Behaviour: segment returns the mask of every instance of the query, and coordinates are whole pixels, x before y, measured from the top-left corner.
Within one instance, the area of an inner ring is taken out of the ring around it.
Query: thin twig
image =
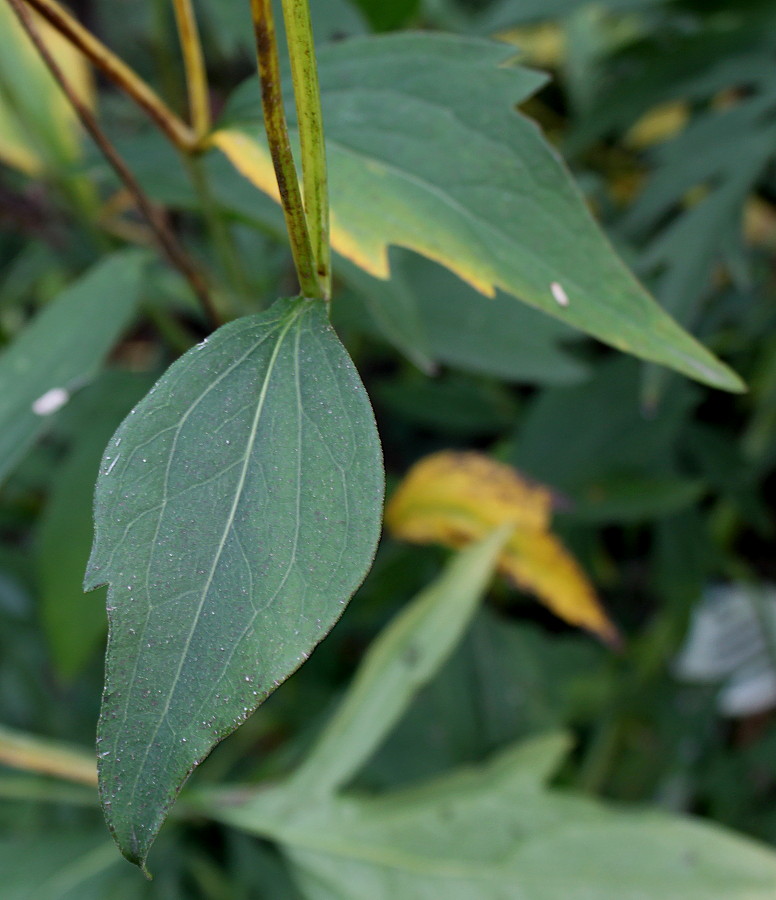
[[[207,75],[197,23],[191,0],[173,0],[174,8],[184,64],[191,119],[192,124],[198,141],[203,139],[209,132],[211,123]]]
[[[319,84],[308,0],[282,0],[299,128],[305,210],[318,274],[326,299],[331,296],[331,256],[329,236],[329,209],[326,156]]]
[[[302,293],[308,298],[323,297],[323,290],[318,278],[316,265],[293,157],[283,105],[277,44],[271,0],[250,0],[255,33],[265,126],[295,265]]]
[[[173,266],[179,270],[199,299],[206,313],[214,325],[218,323],[219,319],[202,276],[184,251],[162,214],[147,196],[131,171],[100,127],[91,111],[80,99],[43,40],[30,12],[24,4],[24,0],[8,0],[21,25],[72,106],[83,126],[95,142],[105,158],[131,195],[138,208],[146,218],[161,248]]]
[[[128,94],[149,116],[178,148],[188,154],[197,149],[197,137],[190,127],[178,116],[167,105],[149,85],[66,10],[54,0],[24,0],[80,51],[113,82]]]

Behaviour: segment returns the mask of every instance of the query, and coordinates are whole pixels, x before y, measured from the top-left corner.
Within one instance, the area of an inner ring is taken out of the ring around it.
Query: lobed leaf
[[[100,789],[107,820],[124,855],[141,865],[180,787],[196,765],[302,663],[332,626],[369,568],[379,533],[383,483],[380,448],[371,408],[353,365],[329,325],[321,301],[280,300],[266,313],[229,323],[176,362],[119,428],[105,453],[95,495],[96,540],[87,574],[87,588],[110,582],[106,685],[99,727]]]
[[[685,332],[662,310],[622,264],[592,218],[568,171],[534,123],[513,108],[543,85],[543,75],[509,64],[513,51],[496,42],[439,34],[407,34],[351,40],[321,50],[319,61],[332,201],[332,242],[335,250],[376,277],[389,278],[389,246],[404,246],[441,263],[489,297],[499,289],[622,350],[675,369],[701,381],[730,390],[743,390],[740,379]],[[211,138],[241,172],[266,193],[278,197],[268,147],[260,140],[258,87],[251,80],[235,97],[223,125]]]

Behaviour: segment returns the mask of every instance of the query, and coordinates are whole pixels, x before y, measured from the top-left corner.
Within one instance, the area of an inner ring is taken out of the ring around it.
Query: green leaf
[[[389,4],[379,0],[355,0],[355,4],[365,13],[375,31],[389,31],[397,29],[406,24],[409,19],[417,15],[420,4],[418,0],[393,0]]]
[[[397,897],[408,900],[443,897],[453,900],[702,900],[770,900],[776,880],[776,855],[768,848],[701,822],[653,811],[616,811],[589,799],[544,786],[568,745],[561,736],[533,739],[506,751],[487,764],[465,769],[420,787],[369,798],[343,796],[318,803],[290,803],[282,791],[227,792],[203,798],[205,811],[231,825],[279,841],[293,868],[306,900],[387,900]]]
[[[3,900],[96,900],[115,895],[117,873],[116,866],[120,861],[109,841],[97,833],[68,828],[56,829],[40,834],[0,838],[0,869],[3,873]]]
[[[571,357],[562,347],[562,342],[576,339],[579,334],[557,320],[521,304],[515,304],[512,298],[500,292],[494,297],[485,300],[466,284],[448,272],[422,258],[404,253],[399,264],[405,281],[413,286],[419,314],[429,338],[431,356],[441,363],[465,370],[488,375],[511,381],[547,384],[561,384],[581,381],[587,373],[585,366]]]
[[[389,737],[358,776],[358,788],[372,790],[409,786],[486,758],[494,749],[524,738],[560,729],[590,718],[606,699],[611,659],[609,651],[580,633],[552,634],[533,624],[502,617],[487,606],[478,612],[460,646],[413,702]]]
[[[391,254],[391,280],[378,280],[337,255],[334,269],[356,291],[337,298],[334,314],[352,312],[355,326],[381,337],[403,353],[422,370],[431,375],[439,363],[471,372],[523,383],[560,384],[582,381],[587,372],[586,367],[568,354],[561,343],[579,338],[579,333],[553,318],[521,304],[501,292],[485,301],[475,290],[445,269],[416,254],[394,249]]]
[[[335,274],[344,282],[346,290],[339,295],[333,307],[334,320],[343,319],[358,330],[375,335],[399,350],[423,372],[431,375],[435,369],[428,336],[418,308],[418,300],[412,286],[394,266],[390,280],[377,279],[336,253],[334,259]]]
[[[640,405],[640,366],[634,359],[614,358],[599,364],[592,380],[581,386],[548,388],[532,400],[521,419],[514,437],[514,448],[510,461],[529,476],[557,488],[573,500],[572,514],[583,521],[632,521],[672,511],[696,499],[700,485],[681,477],[678,455],[683,424],[698,403],[698,390],[687,382],[679,383],[654,416],[645,415]]]
[[[32,321],[0,358],[0,479],[4,478],[24,456],[29,447],[44,430],[58,409],[68,401],[71,394],[95,374],[105,357],[132,319],[140,295],[141,277],[149,256],[135,251],[126,251],[109,257],[95,266],[62,293]]]
[[[114,431],[128,411],[151,386],[151,378],[120,371],[109,371],[74,401],[71,412],[77,407],[89,424],[59,469],[39,524],[37,566],[42,624],[57,674],[66,682],[77,676],[95,651],[106,629],[104,590],[86,595],[83,590],[83,572],[88,560],[93,538],[93,503],[94,487],[104,449]]]
[[[177,361],[120,427],[105,453],[96,492],[96,540],[87,575],[88,588],[108,582],[110,630],[105,693],[99,728],[101,793],[109,824],[126,858],[141,864],[184,780],[215,744],[232,731],[303,662],[336,621],[370,565],[379,533],[383,487],[380,447],[371,408],[354,367],[328,324],[323,303],[301,299],[280,301],[264,314],[231,322]]]
[[[407,709],[418,690],[431,679],[461,639],[495,570],[498,557],[511,530],[511,526],[503,526],[485,539],[458,555],[439,578],[416,598],[382,633],[369,650],[341,705],[292,781],[292,787],[306,796],[330,793],[345,784],[370,756]]]
[[[445,265],[483,293],[493,296],[498,288],[622,350],[671,367],[701,381],[730,390],[742,390],[741,380],[671,320],[626,269],[596,225],[566,168],[534,124],[513,108],[543,84],[543,75],[509,64],[513,52],[502,44],[448,35],[407,34],[349,40],[320,51],[320,75],[327,135],[332,207],[332,240],[334,249],[377,277],[389,277],[388,247],[404,246]],[[212,140],[246,176],[267,193],[276,192],[268,149],[259,141],[258,88],[251,82],[239,90],[224,125]]]

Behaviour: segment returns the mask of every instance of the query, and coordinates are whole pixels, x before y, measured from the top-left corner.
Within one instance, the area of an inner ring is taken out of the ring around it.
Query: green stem
[[[305,209],[317,271],[326,300],[331,296],[331,259],[329,233],[329,206],[326,155],[320,92],[308,0],[282,0],[299,128]]]
[[[202,140],[210,130],[210,117],[209,94],[207,76],[198,28],[191,0],[173,0],[177,26],[183,57],[189,103],[191,122],[198,140]]]
[[[56,782],[46,777],[34,776],[14,776],[0,778],[0,798],[7,801],[30,801],[54,804],[66,804],[78,806],[94,807],[99,805],[99,795],[95,788],[90,789],[84,786]]]
[[[150,304],[145,304],[143,308],[144,313],[168,346],[175,354],[182,355],[197,343],[197,339],[181,325],[179,321],[166,310],[155,307]]]
[[[598,724],[584,758],[581,763],[576,786],[582,792],[594,795],[600,794],[606,782],[613,760],[616,755],[621,735],[621,724],[615,719],[607,719]]]
[[[277,44],[271,0],[250,0],[255,34],[265,127],[276,177],[296,270],[303,295],[309,298],[322,298],[323,290],[318,278],[315,257],[313,252],[291,147],[283,104]]]
[[[92,756],[80,750],[61,743],[0,727],[0,763],[17,769],[55,776],[70,781],[93,786],[97,785],[97,773],[96,762]]]
[[[191,180],[198,197],[201,211],[219,262],[234,292],[246,303],[250,303],[251,292],[247,276],[238,257],[232,237],[221,210],[213,196],[201,156],[196,156],[183,157],[188,169]]]

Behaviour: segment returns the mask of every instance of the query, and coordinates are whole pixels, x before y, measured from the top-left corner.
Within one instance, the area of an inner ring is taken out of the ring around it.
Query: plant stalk
[[[129,95],[162,130],[177,148],[186,153],[192,153],[197,147],[197,138],[193,130],[175,114],[147,83],[54,0],[23,0],[26,4],[33,8],[77,48],[112,81]]]
[[[0,727],[0,763],[21,770],[55,776],[70,781],[91,786],[97,786],[97,772],[95,760],[89,755],[77,749],[55,742]]]
[[[331,257],[329,233],[329,207],[326,156],[319,83],[308,0],[282,0],[299,128],[305,209],[318,276],[326,299],[331,297]]]
[[[133,198],[138,208],[148,221],[160,247],[171,263],[187,280],[213,324],[217,324],[219,319],[202,276],[181,246],[162,214],[147,196],[131,171],[101,128],[91,111],[80,99],[41,37],[30,12],[23,0],[8,0],[20,23],[75,111],[82,125],[95,142],[107,161]]]
[[[189,176],[198,198],[202,215],[218,261],[234,293],[241,301],[250,303],[251,295],[249,281],[235,247],[228,223],[212,193],[202,158],[198,156],[185,157]]]
[[[259,75],[265,126],[296,270],[302,294],[309,298],[322,298],[324,292],[318,278],[316,261],[311,242],[291,147],[283,104],[276,34],[271,0],[250,0],[256,41]]]
[[[189,103],[191,122],[198,142],[203,140],[210,130],[211,124],[208,81],[202,48],[196,19],[191,0],[173,0],[177,26],[184,64]]]

